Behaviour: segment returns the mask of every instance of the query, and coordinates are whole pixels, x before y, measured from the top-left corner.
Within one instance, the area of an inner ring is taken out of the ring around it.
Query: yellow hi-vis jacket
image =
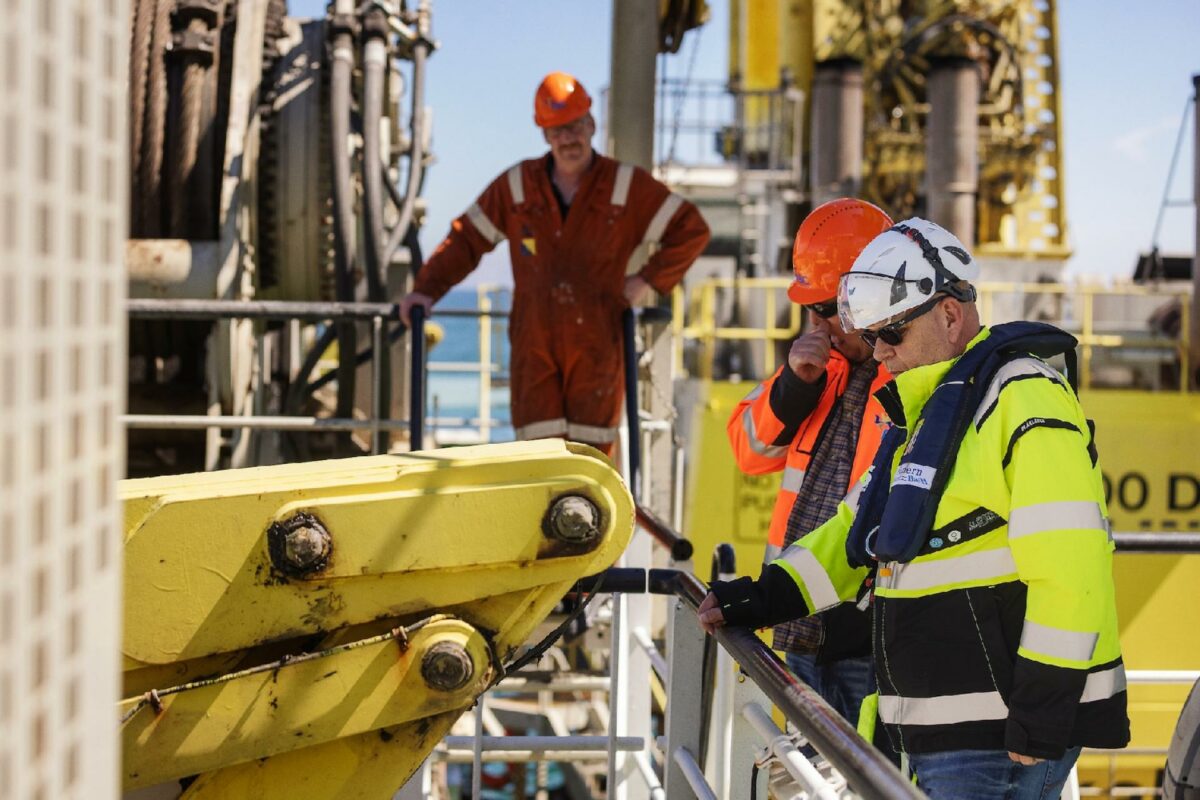
[[[898,750],[916,753],[964,749],[1006,750],[1033,756],[1058,759],[1069,746],[1122,747],[1129,741],[1124,669],[1120,654],[1112,573],[1112,545],[1100,473],[1090,427],[1073,391],[1055,370],[1031,355],[1005,363],[990,383],[958,450],[932,526],[918,555],[908,562],[877,564],[873,641],[879,693],[879,717]],[[868,570],[848,564],[846,544],[863,479],[831,520],[788,548],[754,583],[746,579],[713,586],[729,624],[765,625],[812,613],[854,598]],[[919,419],[922,408],[953,362],[947,361],[915,368],[895,377],[901,408],[894,404],[895,393],[881,392],[881,400],[896,424]],[[968,347],[988,336],[986,328]],[[903,453],[896,452],[892,475]]]

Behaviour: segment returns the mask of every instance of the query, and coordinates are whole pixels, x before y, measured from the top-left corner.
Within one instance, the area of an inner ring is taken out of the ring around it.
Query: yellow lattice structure
[[[1062,259],[1069,255],[1065,224],[1055,0],[929,0],[925,2],[813,0],[731,0],[729,73],[733,86],[747,90],[779,87],[784,70],[793,85],[811,94],[815,66],[845,58],[862,64],[865,91],[863,195],[901,218],[917,211],[923,193],[926,121],[929,111],[925,81],[933,60],[964,57],[978,65],[982,76],[979,104],[979,180],[976,241],[979,255]]]

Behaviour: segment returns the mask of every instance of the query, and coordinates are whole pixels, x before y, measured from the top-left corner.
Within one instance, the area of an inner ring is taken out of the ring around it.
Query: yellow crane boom
[[[505,665],[577,579],[612,565],[632,535],[634,504],[620,477],[604,457],[585,446],[551,440],[125,481],[120,488],[125,510],[125,572],[124,697],[121,705],[124,784],[127,790],[195,776],[184,798],[391,797],[475,698],[503,675]]]

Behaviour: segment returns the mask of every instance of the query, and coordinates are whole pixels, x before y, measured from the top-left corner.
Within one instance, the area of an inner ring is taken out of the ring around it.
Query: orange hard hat
[[[859,254],[875,237],[891,228],[893,223],[889,216],[873,204],[855,198],[841,198],[819,205],[801,223],[794,242],[792,258],[795,279],[788,289],[788,296],[794,302],[801,305],[824,302],[837,296],[839,277],[850,270]]]
[[[587,113],[591,106],[591,99],[582,85],[571,75],[561,72],[552,72],[543,79],[535,95],[535,122],[539,127],[546,128],[555,127],[567,124]]]

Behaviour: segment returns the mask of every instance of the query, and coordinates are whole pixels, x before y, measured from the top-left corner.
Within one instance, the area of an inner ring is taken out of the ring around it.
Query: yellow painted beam
[[[578,577],[608,567],[623,549],[632,531],[633,503],[618,474],[600,454],[586,447],[548,440],[397,456],[384,456],[124,482],[122,494],[126,504],[125,639],[126,666],[179,662],[388,617],[399,617],[519,591],[540,591],[549,584],[569,585]],[[326,563],[311,575],[287,574],[272,554],[270,529],[307,514],[327,532],[332,545]],[[598,535],[591,543],[572,544],[547,535],[543,527],[550,509],[567,494],[587,497],[599,512]]]
[[[122,728],[123,777],[126,790],[150,785],[467,707],[489,683],[493,675],[487,643],[478,632],[458,619],[436,619],[413,633],[406,644],[388,635],[363,646],[346,646],[321,657],[212,681],[161,698],[161,711],[145,705]],[[453,689],[441,689],[426,677],[438,664],[438,658],[451,658],[437,648],[450,648],[470,662]],[[121,712],[129,713],[141,700],[133,697],[122,704]]]

